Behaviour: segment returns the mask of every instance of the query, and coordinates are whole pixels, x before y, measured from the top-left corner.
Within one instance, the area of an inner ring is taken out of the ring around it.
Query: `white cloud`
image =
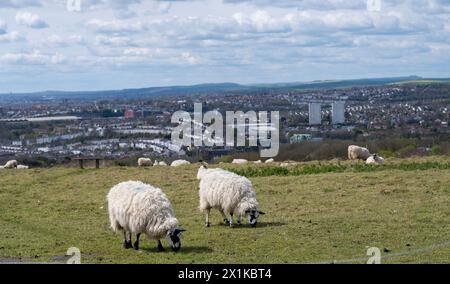
[[[0,21],[0,35],[5,34],[7,30],[7,26],[6,22],[5,22],[1,20]]]
[[[1,1],[0,2],[0,8],[16,8],[33,7],[40,6],[42,5],[42,1],[38,0],[3,0]]]
[[[29,64],[34,65],[55,64],[59,64],[64,62],[65,58],[64,56],[58,53],[50,54],[43,53],[38,50],[33,51],[29,53],[21,53],[7,53],[0,56],[0,60],[12,64]]]
[[[24,25],[28,27],[36,29],[47,28],[48,24],[43,20],[42,20],[38,14],[34,14],[29,12],[19,12],[18,14],[17,12],[15,19],[18,25]]]
[[[0,42],[18,42],[24,40],[23,36],[21,36],[19,32],[15,31],[11,31],[13,32],[3,33],[5,34],[0,34]]]
[[[120,34],[140,32],[145,30],[145,26],[140,22],[129,22],[120,20],[116,20],[106,21],[97,19],[93,19],[88,21],[86,25],[90,28],[93,28],[96,32],[103,33],[116,33]]]
[[[181,55],[180,60],[181,58],[182,62],[192,65],[194,65],[199,64],[199,60],[193,55],[189,52],[183,52]]]
[[[122,36],[111,36],[98,35],[95,39],[95,44],[100,45],[122,46],[127,46],[131,45],[132,40],[128,37]]]

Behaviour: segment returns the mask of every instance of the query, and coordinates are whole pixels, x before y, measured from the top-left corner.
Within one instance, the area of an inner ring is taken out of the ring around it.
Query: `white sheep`
[[[19,163],[15,160],[11,160],[9,161],[4,165],[4,169],[8,169],[17,168],[18,164]]]
[[[276,161],[272,158],[267,160],[266,159],[265,163],[272,163]]]
[[[295,161],[289,160],[287,161],[285,161],[280,164],[280,167],[287,167],[299,165],[299,163]]]
[[[209,217],[211,208],[218,209],[222,215],[224,222],[232,227],[233,225],[233,216],[235,212],[238,217],[238,225],[240,225],[242,217],[248,215],[249,222],[253,228],[256,226],[259,216],[265,213],[259,211],[259,204],[256,198],[256,194],[251,181],[246,178],[222,169],[210,169],[204,164],[198,169],[197,178],[200,182],[199,186],[200,210],[206,213],[206,226],[210,227]],[[228,220],[226,213],[230,215]]]
[[[365,160],[371,155],[369,150],[366,148],[354,145],[350,145],[348,148],[348,159],[351,160],[356,160],[360,159]]]
[[[192,164],[188,161],[184,160],[176,160],[171,163],[171,167],[176,167],[186,165]]]
[[[157,161],[156,159],[153,165],[154,166],[167,166],[167,163],[163,161],[159,161],[158,163],[158,159]]]
[[[149,167],[153,165],[152,160],[149,158],[139,158],[138,161],[138,166],[141,167]]]
[[[18,164],[17,169],[29,169],[29,166],[23,165],[19,165]]]
[[[255,164],[260,164],[263,162],[260,160],[256,161],[252,162]]]
[[[366,164],[371,165],[383,165],[385,161],[384,158],[381,157],[376,154],[374,154],[367,158],[366,163]]]
[[[244,159],[233,159],[232,164],[244,164],[248,163],[248,160]]]
[[[179,227],[178,219],[176,219],[170,202],[166,196],[160,189],[138,181],[129,181],[120,183],[111,188],[107,196],[109,216],[111,227],[114,232],[124,230],[124,242],[123,246],[127,249],[133,247],[132,243],[132,234],[136,234],[136,241],[133,246],[137,251],[139,248],[139,240],[141,233],[147,234],[148,238],[158,241],[157,242],[159,252],[164,250],[160,240],[165,236],[173,251],[177,251],[181,248],[180,235],[184,230]]]

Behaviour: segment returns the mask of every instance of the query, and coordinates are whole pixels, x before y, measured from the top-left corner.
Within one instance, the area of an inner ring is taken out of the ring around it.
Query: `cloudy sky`
[[[145,0],[0,0],[0,92],[16,92],[50,90],[95,90],[219,82],[260,83],[416,75],[432,77],[450,77],[450,0],[381,0],[380,10],[375,2],[368,10],[367,0],[179,0],[165,1]]]

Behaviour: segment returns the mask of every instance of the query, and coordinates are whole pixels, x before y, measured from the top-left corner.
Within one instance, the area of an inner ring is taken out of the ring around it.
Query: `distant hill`
[[[49,91],[30,93],[22,93],[0,94],[0,101],[8,101],[15,100],[19,98],[23,100],[30,99],[46,100],[61,99],[104,99],[127,98],[132,99],[172,95],[179,96],[186,95],[216,93],[221,94],[231,92],[282,90],[291,90],[326,89],[345,88],[367,86],[376,86],[413,83],[421,84],[430,83],[450,83],[450,79],[429,79],[416,76],[410,76],[408,77],[397,77],[364,79],[342,80],[332,80],[305,82],[262,84],[243,85],[232,83],[203,84],[188,86],[174,86],[116,90],[71,92],[65,91]]]

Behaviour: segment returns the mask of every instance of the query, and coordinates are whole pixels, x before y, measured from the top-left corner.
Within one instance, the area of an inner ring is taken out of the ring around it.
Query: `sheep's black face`
[[[249,223],[252,227],[256,227],[258,221],[259,215],[263,215],[266,213],[256,210],[249,210],[251,211],[247,211]]]
[[[172,230],[168,232],[167,239],[173,251],[176,252],[180,250],[181,248],[181,233],[186,230],[179,228],[175,228],[177,229],[172,229]]]

